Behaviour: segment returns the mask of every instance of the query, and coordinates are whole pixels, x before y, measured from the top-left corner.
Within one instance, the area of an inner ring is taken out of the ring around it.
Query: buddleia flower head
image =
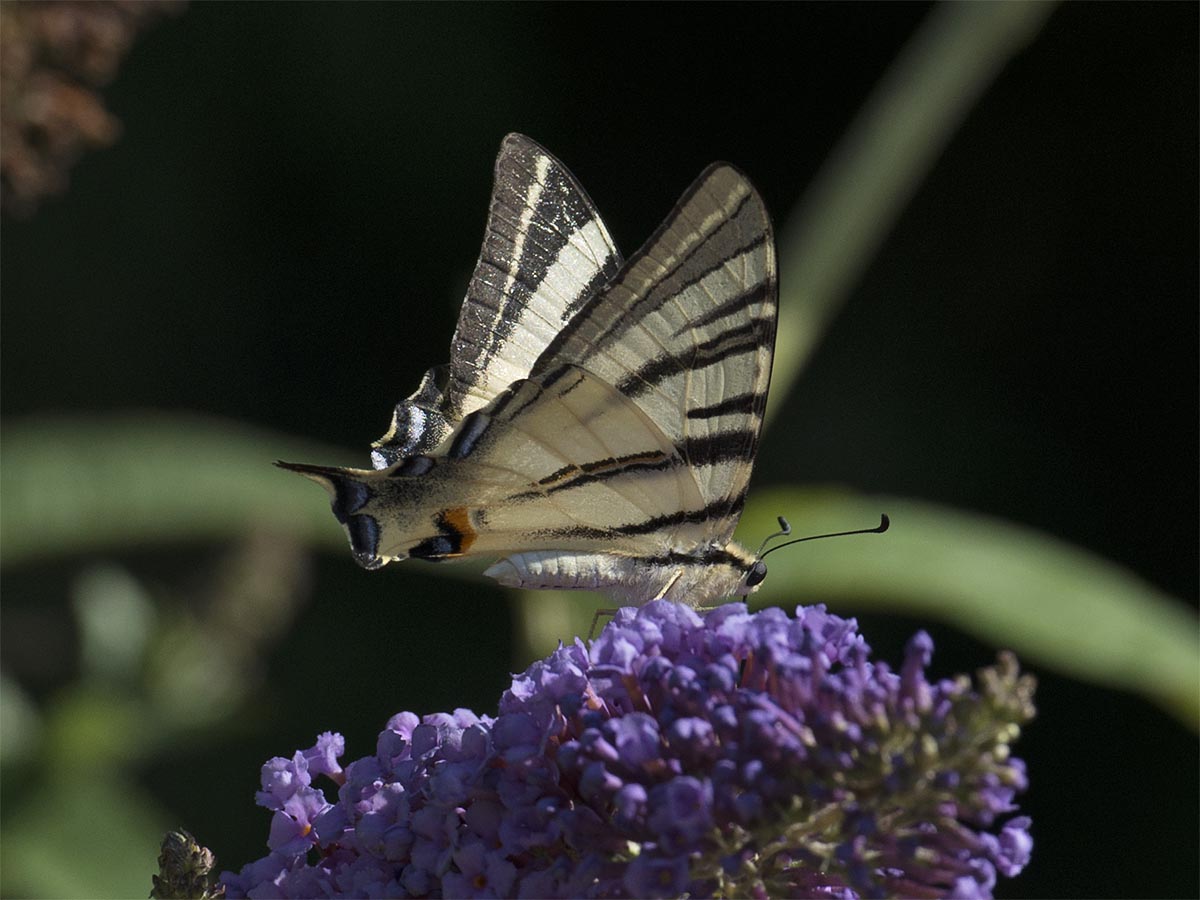
[[[1030,819],[1016,815],[1016,798],[1026,787],[1025,768],[1008,750],[1032,710],[1032,681],[1007,654],[977,679],[926,680],[933,642],[922,632],[910,641],[898,671],[873,659],[855,624],[816,607],[749,613],[743,604],[728,604],[703,615],[677,604],[660,601],[621,610],[595,641],[561,647],[514,678],[493,719],[464,710],[421,717],[401,712],[387,723],[372,754],[341,767],[342,739],[327,732],[313,748],[265,764],[258,802],[273,812],[267,856],[220,877],[229,896],[714,897],[989,897],[998,878],[1019,874],[1031,855]]]

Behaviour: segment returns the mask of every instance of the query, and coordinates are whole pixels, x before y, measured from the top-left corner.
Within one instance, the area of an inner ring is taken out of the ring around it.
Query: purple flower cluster
[[[966,678],[929,683],[924,675],[933,647],[923,632],[912,639],[899,672],[873,661],[854,624],[815,607],[798,609],[794,619],[774,608],[751,615],[741,603],[724,605],[702,617],[683,606],[657,601],[621,611],[589,648],[581,642],[559,649],[515,678],[494,719],[464,710],[422,717],[402,712],[389,721],[373,754],[341,768],[342,737],[326,732],[312,749],[264,765],[258,802],[274,812],[266,857],[220,877],[230,897],[671,897],[675,896],[988,897],[998,875],[1014,876],[1026,865],[1031,849],[1028,818],[1008,818],[1026,781],[1023,765],[1008,748],[1032,713],[1032,683],[1006,655],[973,686]],[[311,782],[319,774],[341,785],[335,803]]]

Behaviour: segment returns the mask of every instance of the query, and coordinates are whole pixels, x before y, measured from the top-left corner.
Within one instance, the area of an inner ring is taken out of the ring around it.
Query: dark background
[[[495,152],[504,133],[519,129],[548,146],[584,183],[626,255],[636,249],[703,165],[724,158],[748,171],[782,222],[889,63],[928,11],[926,5],[656,6],[196,4],[141,38],[105,98],[125,127],[119,144],[78,164],[69,193],[3,228],[2,414],[159,408],[208,412],[359,449],[384,432],[391,408],[444,353],[481,236]],[[1070,4],[1060,9],[975,108],[858,284],[760,451],[755,484],[836,482],[988,512],[1044,530],[1103,554],[1194,605],[1197,597],[1197,5]],[[512,666],[506,604],[418,571],[366,579],[346,556],[318,559],[312,602],[270,660],[260,706],[217,746],[182,747],[142,773],[157,797],[230,866],[264,854],[268,814],[251,806],[261,761],[305,745],[329,727],[347,734],[350,759],[365,754],[389,714],[466,706],[490,712]],[[1018,746],[1033,783],[1021,806],[1034,816],[1035,856],[1025,875],[999,886],[1000,895],[1189,896],[1197,895],[1197,738],[1147,701],[1040,672],[1039,717]],[[66,560],[7,572],[24,604],[64,613],[65,584],[87,560]],[[940,675],[990,662],[993,650],[935,625]],[[907,634],[930,624],[870,614],[859,619],[877,653],[896,660]],[[129,552],[126,561],[163,577],[196,565],[205,548]],[[12,673],[39,697],[72,676],[68,653],[61,666]]]

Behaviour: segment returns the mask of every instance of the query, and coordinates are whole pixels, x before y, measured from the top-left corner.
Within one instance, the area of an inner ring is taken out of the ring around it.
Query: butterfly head
[[[743,595],[751,593],[765,580],[767,573],[767,568],[765,563],[760,559],[756,559],[746,572],[743,584],[745,589],[741,592]]]
[[[767,566],[764,560],[766,555],[793,544],[823,538],[886,532],[890,526],[890,518],[882,513],[879,525],[872,528],[826,534],[813,535],[767,547],[775,539],[790,536],[792,532],[791,526],[783,516],[778,517],[780,530],[766,537],[753,557],[747,556],[748,560],[740,586],[731,593],[739,595],[746,595],[754,592],[767,576]]]
[[[746,596],[755,592],[766,577],[767,567],[758,557],[739,545],[732,542],[724,546],[713,547],[698,557],[676,555],[664,565],[662,571],[667,579],[666,585],[655,596],[686,603],[695,607],[709,607],[729,597]]]
[[[737,579],[736,585],[729,593],[733,596],[746,596],[756,592],[767,576],[767,567],[759,555],[752,555],[743,548],[732,546],[726,549],[730,551],[736,550],[738,559],[732,564],[733,574]]]

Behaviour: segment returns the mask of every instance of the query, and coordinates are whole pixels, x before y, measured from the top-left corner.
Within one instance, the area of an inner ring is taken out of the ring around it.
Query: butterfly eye
[[[767,574],[767,568],[764,562],[760,560],[755,562],[748,572],[746,578],[746,586],[750,587],[754,587],[760,584],[765,578]]]

